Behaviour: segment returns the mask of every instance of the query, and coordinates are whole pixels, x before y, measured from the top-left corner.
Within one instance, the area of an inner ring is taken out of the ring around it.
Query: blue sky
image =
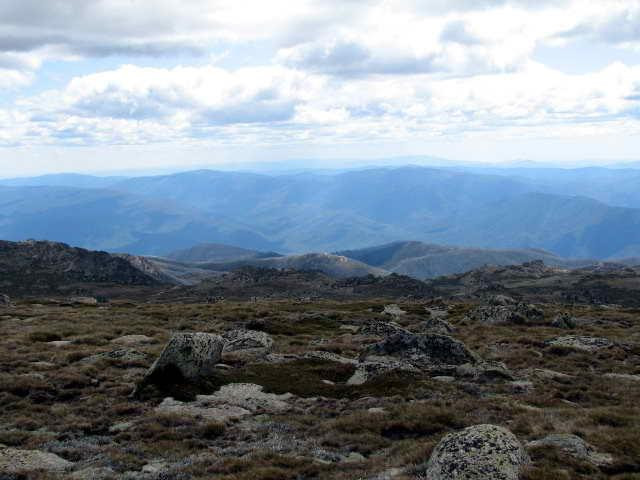
[[[583,160],[598,163],[639,159],[640,135],[640,0],[473,0],[321,1],[79,0],[0,0],[0,177],[65,171],[96,172],[225,165],[304,158],[322,159],[333,165],[349,158],[360,161],[388,156],[427,155],[468,161],[497,162],[526,159],[569,165]]]

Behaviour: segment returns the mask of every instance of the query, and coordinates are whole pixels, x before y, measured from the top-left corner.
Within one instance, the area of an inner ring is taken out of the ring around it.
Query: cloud
[[[558,34],[559,38],[587,38],[593,41],[597,41],[636,48],[640,48],[640,1],[632,1],[630,2],[610,2],[605,10],[598,9],[569,29]]]

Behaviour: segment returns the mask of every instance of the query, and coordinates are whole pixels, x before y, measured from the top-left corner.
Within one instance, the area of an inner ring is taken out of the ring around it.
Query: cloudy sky
[[[308,158],[331,159],[360,159],[410,155],[429,155],[472,161],[543,160],[562,164],[582,160],[640,160],[640,0],[351,0],[227,1],[201,0],[0,0],[0,176],[61,171],[100,171]]]

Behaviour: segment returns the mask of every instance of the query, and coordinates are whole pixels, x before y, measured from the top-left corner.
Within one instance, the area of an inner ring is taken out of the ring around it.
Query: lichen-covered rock
[[[259,413],[277,413],[285,411],[290,408],[288,401],[292,398],[291,394],[277,395],[263,392],[263,386],[252,384],[228,384],[212,395],[198,395],[195,401],[186,403],[169,398],[164,399],[162,403],[155,409],[157,413],[167,413],[218,421],[225,421]]]
[[[550,325],[556,328],[567,329],[572,329],[576,327],[577,323],[575,319],[570,315],[566,313],[563,313],[556,316]]]
[[[605,348],[613,347],[613,342],[607,338],[599,337],[581,336],[572,335],[568,336],[558,337],[547,341],[546,344],[552,346],[568,348],[589,352],[593,352]]]
[[[222,350],[225,342],[223,338],[218,335],[198,332],[199,333],[180,333],[174,334],[165,347],[158,358],[149,369],[134,393],[139,393],[142,388],[149,384],[163,385],[168,382],[185,381],[197,382],[215,373],[216,364],[220,362]]]
[[[414,366],[407,362],[391,359],[381,359],[378,361],[367,361],[357,364],[356,370],[353,374],[347,381],[347,385],[361,385],[374,378],[391,371],[402,371],[419,372]]]
[[[376,360],[380,357],[390,356],[402,359],[419,368],[423,368],[438,365],[460,365],[466,363],[476,364],[479,359],[461,342],[449,336],[429,333],[425,334],[398,333],[388,337],[382,341],[367,347],[360,357],[361,361]]]
[[[499,426],[485,424],[469,427],[461,431],[446,435],[435,448],[427,465],[426,476],[429,480],[517,480],[522,467],[529,462],[529,457],[517,438],[508,430]]]
[[[52,453],[35,450],[26,450],[11,448],[0,446],[0,473],[26,473],[38,471],[61,472],[69,470],[74,464]]]
[[[373,321],[368,323],[361,327],[359,333],[362,335],[368,335],[386,338],[386,337],[400,333],[409,333],[408,331],[396,323],[390,322]]]
[[[253,330],[236,329],[225,332],[223,336],[226,342],[223,348],[223,352],[231,352],[243,350],[252,350],[259,349],[265,352],[270,351],[273,345],[273,340],[267,333],[260,331]]]
[[[587,461],[596,465],[603,465],[610,464],[613,460],[611,455],[597,452],[595,448],[590,444],[586,442],[581,438],[572,434],[552,434],[538,440],[527,443],[527,448],[549,447],[557,449],[575,458]]]
[[[515,325],[541,321],[544,317],[543,312],[535,306],[524,303],[519,303],[514,305],[510,304],[504,305],[490,305],[477,307],[467,315],[467,319],[476,322],[491,325]]]
[[[330,361],[343,364],[356,364],[359,362],[357,360],[349,358],[330,352],[313,350],[304,353],[302,357],[306,359],[314,359],[321,360]]]

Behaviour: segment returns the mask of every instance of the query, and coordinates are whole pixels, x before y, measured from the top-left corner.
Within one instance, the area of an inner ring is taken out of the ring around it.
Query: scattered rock
[[[406,362],[388,358],[379,358],[375,361],[365,361],[358,364],[355,372],[347,381],[347,385],[361,385],[368,381],[385,373],[392,371],[403,371],[418,372],[418,369],[409,363]]]
[[[519,303],[515,305],[491,305],[478,307],[472,311],[467,315],[467,319],[472,321],[490,325],[518,325],[542,320],[544,316],[543,312],[533,305],[523,303]]]
[[[75,296],[76,297],[71,297],[68,299],[69,303],[79,304],[86,305],[95,305],[99,302],[98,301],[95,297]]]
[[[317,351],[308,351],[303,354],[303,358],[308,359],[314,359],[330,361],[339,363],[344,364],[356,364],[359,362],[357,360],[344,357],[334,353],[325,351]]]
[[[564,329],[572,329],[576,327],[577,323],[574,317],[573,317],[567,313],[558,314],[554,319],[551,324],[552,327]]]
[[[180,333],[174,334],[165,347],[158,358],[150,368],[135,390],[134,394],[139,393],[147,384],[165,385],[169,382],[191,381],[196,382],[214,373],[216,364],[220,362],[222,350],[225,342],[223,338],[218,335],[198,332],[199,333]]]
[[[393,316],[398,316],[405,315],[407,312],[403,310],[396,304],[391,304],[385,306],[382,313],[387,314]]]
[[[546,447],[550,447],[558,449],[567,454],[581,460],[585,460],[596,465],[603,465],[610,464],[613,460],[611,455],[597,452],[595,448],[578,436],[571,434],[552,434],[539,440],[534,441],[527,443],[527,448]]]
[[[632,381],[640,381],[640,375],[636,374],[630,374],[610,373],[606,373],[603,377],[615,380]]]
[[[526,375],[549,380],[569,380],[575,378],[573,375],[563,373],[547,369],[530,369],[525,371]]]
[[[547,341],[546,344],[551,346],[564,347],[589,352],[593,352],[603,348],[608,348],[613,346],[613,342],[606,338],[601,337],[579,336],[570,335],[572,336],[569,336],[558,337]]]
[[[106,467],[90,467],[77,471],[70,475],[70,478],[74,480],[111,480],[117,478],[116,472],[110,468]]]
[[[7,473],[21,473],[39,471],[62,472],[71,468],[74,464],[52,453],[35,450],[25,450],[6,447],[0,445],[0,472]]]
[[[125,421],[127,422],[122,422],[114,424],[113,425],[109,427],[109,432],[112,433],[117,433],[125,431],[133,427],[134,423],[130,421]]]
[[[517,304],[516,300],[509,296],[501,294],[496,295],[492,296],[488,299],[488,304],[494,306],[508,306]]]
[[[476,363],[466,363],[456,367],[455,372],[457,376],[469,378],[478,381],[509,380],[514,380],[514,376],[504,363],[493,361],[480,361]]]
[[[448,322],[444,320],[437,318],[432,318],[428,319],[421,323],[419,327],[420,331],[443,334],[444,335],[448,335],[454,333],[455,331],[454,327]]]
[[[263,356],[272,350],[273,343],[273,339],[265,332],[253,330],[236,329],[225,332],[223,335],[225,342],[223,349],[223,355],[227,358],[232,358],[241,359],[247,357]]]
[[[135,364],[146,361],[148,357],[146,354],[133,349],[119,349],[111,351],[95,354],[80,360],[80,362],[87,363],[95,363],[103,360],[112,361],[116,361],[125,364]]]
[[[363,335],[368,335],[380,337],[384,338],[400,333],[409,333],[409,331],[405,329],[396,323],[390,322],[372,321],[363,326],[360,330],[359,333]]]
[[[460,365],[466,363],[476,364],[478,359],[463,343],[449,336],[437,334],[422,334],[398,333],[388,337],[382,341],[367,347],[361,356],[361,361],[371,360],[378,361],[380,356],[388,356],[400,358],[419,368],[423,368],[436,365]]]
[[[132,334],[119,337],[111,340],[111,344],[112,343],[124,346],[133,346],[149,344],[156,342],[153,338],[143,335]]]
[[[56,348],[65,347],[72,344],[72,341],[66,340],[58,340],[54,341],[50,341],[45,344],[50,345]]]
[[[499,426],[485,424],[472,426],[460,431],[446,435],[438,444],[434,450],[427,464],[426,477],[430,480],[517,480],[522,467],[530,461],[526,452],[516,437],[508,430]]]
[[[258,413],[274,413],[286,411],[291,407],[287,401],[293,398],[291,394],[276,395],[262,392],[263,386],[252,384],[229,384],[222,387],[214,395],[198,395],[195,401],[189,403],[177,401],[172,398],[165,398],[161,404],[156,408],[156,412],[163,413],[173,413],[186,416],[199,417],[207,420],[224,421]]]

